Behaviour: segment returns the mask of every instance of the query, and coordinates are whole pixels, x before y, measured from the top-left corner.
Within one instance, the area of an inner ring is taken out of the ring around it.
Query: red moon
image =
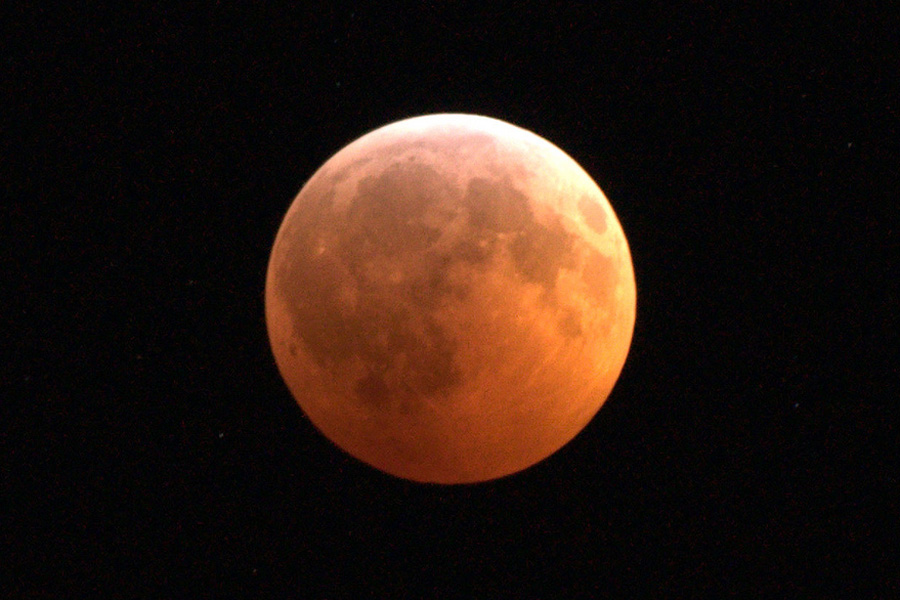
[[[335,154],[307,182],[287,211],[272,248],[266,279],[265,302],[267,328],[276,363],[291,393],[315,426],[335,444],[359,460],[395,476],[421,482],[472,483],[510,475],[543,460],[575,437],[606,401],[624,365],[635,323],[636,291],[632,261],[625,235],[606,197],[589,175],[563,151],[535,134],[497,119],[463,114],[436,114],[402,120],[368,133]]]

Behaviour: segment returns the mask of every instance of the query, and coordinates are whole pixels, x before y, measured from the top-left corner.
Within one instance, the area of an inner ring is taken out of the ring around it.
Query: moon
[[[335,154],[305,184],[289,208],[275,238],[266,274],[265,303],[267,329],[276,364],[293,397],[319,431],[350,455],[389,474],[414,481],[449,484],[487,481],[521,471],[553,454],[584,429],[608,397],[624,365],[632,337],[636,311],[636,285],[627,239],[609,201],[591,177],[561,149],[533,133],[497,119],[467,114],[433,114],[395,122],[364,135]]]

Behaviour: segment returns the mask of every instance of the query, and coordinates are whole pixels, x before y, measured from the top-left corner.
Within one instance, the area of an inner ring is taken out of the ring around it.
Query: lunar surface
[[[580,432],[608,397],[624,365],[635,323],[636,291],[631,258],[624,233],[604,193],[574,160],[545,139],[502,121],[473,115],[439,114],[407,119],[375,130],[341,149],[312,176],[292,203],[277,234],[268,266],[265,297],[268,333],[278,368],[293,396],[318,430],[349,454],[392,475],[421,482],[464,483],[490,480],[520,471],[551,455]]]

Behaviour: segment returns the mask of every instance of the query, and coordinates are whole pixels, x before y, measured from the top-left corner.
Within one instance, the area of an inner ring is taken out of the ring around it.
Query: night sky
[[[403,11],[378,2],[347,9],[310,3],[212,4],[204,9],[124,2],[36,7],[7,2],[0,13],[13,32],[0,42],[4,98],[0,112],[0,174],[4,331],[10,350],[0,374],[0,595],[6,598],[80,597],[129,598],[661,597],[890,597],[900,593],[894,526],[900,513],[897,368],[885,353],[898,345],[897,193],[900,188],[896,24],[864,2],[842,7],[716,8],[719,3],[643,6],[619,2],[552,9],[549,3],[482,3],[476,10],[436,1]],[[418,485],[382,474],[345,455],[314,429],[282,382],[269,349],[263,313],[264,276],[271,244],[288,205],[317,167],[350,141],[386,123],[435,111],[475,113],[506,120],[549,139],[576,159],[605,191],[629,239],[638,287],[638,315],[630,356],[610,399],[583,432],[557,454],[523,473],[475,486]]]

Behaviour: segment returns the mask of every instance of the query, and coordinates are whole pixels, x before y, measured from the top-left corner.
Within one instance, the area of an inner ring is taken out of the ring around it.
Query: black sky
[[[888,532],[898,515],[897,370],[885,353],[897,343],[898,104],[896,23],[866,3],[726,9],[700,2],[636,7],[632,2],[560,8],[484,2],[476,11],[436,1],[405,11],[374,3],[347,9],[305,3],[211,4],[208,8],[68,3],[59,8],[4,4],[1,20],[15,29],[3,42],[2,174],[6,335],[13,352],[2,373],[0,538],[7,545],[0,584],[8,597],[477,597],[801,596],[888,597],[898,593],[897,543]],[[262,290],[268,253],[288,204],[315,169],[350,140],[391,121],[431,112],[470,112],[504,119],[544,136],[571,154],[604,188],[629,238],[638,283],[638,317],[630,358],[610,400],[582,434],[552,458],[519,475],[473,487],[424,486],[393,479],[349,459],[318,434],[295,404],[275,368],[264,327]]]

